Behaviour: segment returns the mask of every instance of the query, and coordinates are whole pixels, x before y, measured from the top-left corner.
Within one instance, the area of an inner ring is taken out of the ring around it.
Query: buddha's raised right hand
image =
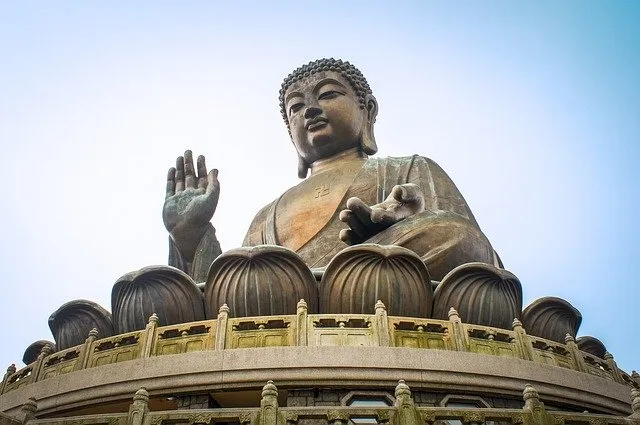
[[[197,160],[197,176],[191,151],[187,150],[183,156],[176,158],[176,166],[169,169],[167,178],[166,195],[163,210],[163,220],[165,226],[184,258],[191,261],[194,257],[197,246],[207,229],[218,203],[220,185],[217,178],[218,170],[214,169],[207,173],[204,156],[200,155]]]

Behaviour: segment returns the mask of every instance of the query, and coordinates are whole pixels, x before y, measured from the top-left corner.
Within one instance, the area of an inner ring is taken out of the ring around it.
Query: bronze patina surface
[[[433,160],[417,155],[400,158],[373,159],[368,157],[378,151],[373,130],[379,106],[364,76],[352,65],[341,60],[321,59],[300,67],[285,79],[280,94],[281,111],[298,154],[298,176],[304,180],[287,191],[257,213],[248,230],[244,245],[272,244],[288,248],[298,253],[310,267],[324,267],[339,252],[349,245],[368,243],[403,246],[417,253],[427,265],[432,279],[440,280],[455,267],[468,262],[480,262],[500,266],[499,260],[486,236],[481,231],[469,207],[451,179]],[[194,168],[191,151],[187,151],[169,171],[163,218],[170,235],[170,264],[187,271],[197,281],[204,281],[207,267],[221,251],[209,222],[215,210],[219,193],[217,170],[207,172],[204,157],[200,156]]]

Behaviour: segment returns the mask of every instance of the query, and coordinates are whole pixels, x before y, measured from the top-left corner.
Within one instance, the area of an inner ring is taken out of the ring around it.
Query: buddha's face
[[[367,111],[359,106],[358,98],[348,81],[337,72],[327,71],[313,74],[292,84],[285,93],[285,107],[288,118],[292,140],[300,156],[309,164],[321,159],[328,158],[348,149],[360,146],[365,126],[368,125]]]

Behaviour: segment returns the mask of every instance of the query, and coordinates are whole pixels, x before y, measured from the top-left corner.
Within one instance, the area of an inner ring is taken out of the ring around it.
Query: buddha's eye
[[[323,92],[318,96],[319,100],[323,100],[336,98],[337,97],[343,95],[343,93],[336,90],[328,90],[324,92]]]
[[[292,115],[299,111],[303,107],[303,103],[302,102],[298,102],[293,104],[289,107],[289,115]]]

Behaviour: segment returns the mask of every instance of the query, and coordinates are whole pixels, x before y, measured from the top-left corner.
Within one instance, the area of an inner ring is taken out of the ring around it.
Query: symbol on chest
[[[319,186],[315,187],[315,198],[319,198],[327,195],[330,193],[331,185],[330,183],[326,183]]]

